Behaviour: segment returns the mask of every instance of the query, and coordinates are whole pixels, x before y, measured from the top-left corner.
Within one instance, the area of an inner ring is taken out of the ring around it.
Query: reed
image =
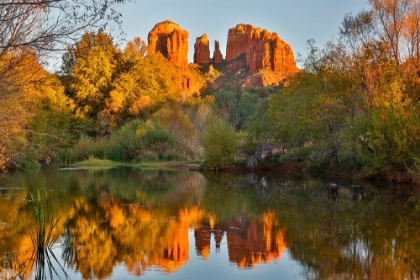
[[[32,193],[30,193],[31,201],[33,205],[36,223],[34,229],[29,229],[26,223],[25,224],[30,236],[34,249],[31,259],[31,263],[35,263],[35,280],[53,279],[55,275],[60,278],[58,273],[53,263],[54,260],[64,273],[67,280],[68,277],[65,271],[52,251],[53,245],[57,243],[61,235],[61,230],[58,229],[60,220],[58,214],[58,210],[52,211],[51,217],[49,219],[49,212],[51,205],[46,191],[45,207],[44,208],[39,190],[36,199]]]

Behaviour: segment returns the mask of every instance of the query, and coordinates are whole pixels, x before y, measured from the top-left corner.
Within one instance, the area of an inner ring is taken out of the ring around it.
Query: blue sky
[[[367,0],[261,0],[257,1],[241,0],[213,0],[209,1],[197,0],[136,0],[136,2],[125,4],[119,9],[123,14],[123,29],[126,33],[126,39],[130,40],[137,36],[147,42],[147,35],[156,23],[169,19],[173,21],[189,32],[189,62],[193,62],[193,48],[196,38],[207,32],[209,38],[211,54],[213,50],[213,40],[219,40],[222,54],[226,54],[227,30],[240,23],[251,24],[256,27],[260,27],[276,33],[285,41],[291,45],[296,58],[298,53],[306,55],[307,40],[314,39],[317,46],[321,47],[329,40],[337,38],[339,27],[346,13],[356,14],[363,9],[368,9]]]

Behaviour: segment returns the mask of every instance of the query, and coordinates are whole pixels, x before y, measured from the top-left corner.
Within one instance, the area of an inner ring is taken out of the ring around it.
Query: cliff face
[[[289,45],[285,42],[275,33],[271,33],[265,29],[253,27],[252,25],[238,24],[236,27],[229,29],[226,50],[226,66],[228,70],[238,75],[236,83],[246,86],[248,85],[259,86],[277,85],[282,82],[291,74],[298,71],[294,59],[293,51]],[[185,70],[184,76],[184,88],[192,91],[199,87],[188,69],[188,39],[189,33],[177,24],[167,19],[166,21],[156,24],[154,28],[148,34],[149,54],[153,54],[159,52],[171,62]],[[212,63],[219,63],[223,61],[223,56],[220,51],[219,42],[215,40],[214,45],[213,59],[210,56],[209,41],[208,37],[205,33],[203,36],[197,38],[194,47],[194,63],[201,65]]]
[[[210,56],[209,41],[206,33],[202,36],[196,39],[196,43],[194,45],[194,63],[199,64],[205,64],[210,62]]]
[[[214,43],[213,61],[215,63],[219,63],[223,61],[223,56],[220,50],[219,43],[220,42],[215,40]]]
[[[246,57],[245,64],[251,74],[252,73],[264,69],[273,71],[279,75],[283,75],[295,72],[298,70],[295,63],[293,52],[290,46],[285,42],[275,33],[271,33],[265,29],[256,28],[251,25],[238,24],[236,27],[229,29],[228,34],[228,38],[226,50],[226,61],[230,61],[238,57],[244,53]]]
[[[219,63],[223,61],[223,56],[220,50],[219,43],[219,42],[215,40],[214,43],[214,47],[213,58],[210,58],[210,55],[209,42],[207,34],[202,35],[204,36],[199,37],[196,39],[196,43],[194,45],[194,63],[201,65],[206,64],[211,62],[215,63]]]
[[[149,54],[153,54],[159,52],[170,61],[175,64],[183,68],[188,68],[188,39],[189,33],[178,25],[171,21],[167,20],[166,21],[156,24],[154,28],[149,32],[148,38],[149,50],[148,49]]]

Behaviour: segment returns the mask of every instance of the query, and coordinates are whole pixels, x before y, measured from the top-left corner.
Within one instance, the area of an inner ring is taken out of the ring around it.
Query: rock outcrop
[[[154,28],[149,32],[148,39],[149,48],[148,50],[149,54],[153,54],[159,52],[170,61],[176,65],[181,67],[185,69],[188,68],[188,39],[189,33],[185,30],[184,30],[177,24],[167,19],[166,21],[156,24]]]
[[[223,61],[223,56],[220,50],[219,43],[220,42],[215,40],[214,42],[214,46],[213,59],[212,58],[213,63],[219,63]]]
[[[289,45],[281,39],[275,32],[271,33],[265,29],[257,28],[250,25],[239,24],[235,27],[228,30],[228,38],[226,52],[226,61],[231,61],[245,53],[245,64],[248,70],[251,74],[264,69],[270,70],[279,75],[286,75],[298,71],[294,59],[293,51]]]
[[[210,55],[209,42],[207,34],[205,34],[200,37],[196,37],[196,42],[194,45],[194,63],[199,64],[205,64],[210,62]]]
[[[256,86],[274,86],[285,82],[292,73],[299,71],[295,64],[293,51],[290,46],[279,37],[277,33],[272,33],[264,29],[254,27],[248,24],[238,24],[236,27],[229,29],[226,50],[226,56],[224,60],[218,41],[214,41],[214,47],[213,58],[210,57],[209,40],[207,34],[197,38],[194,47],[194,63],[201,67],[212,63],[216,64],[226,61],[225,67],[238,84],[245,86],[251,85]],[[199,90],[200,84],[197,79],[188,68],[188,39],[189,33],[177,24],[167,19],[166,21],[156,24],[154,28],[149,32],[148,39],[149,48],[147,53],[152,54],[159,52],[171,62],[180,67],[180,75],[183,74],[183,88],[192,92]]]

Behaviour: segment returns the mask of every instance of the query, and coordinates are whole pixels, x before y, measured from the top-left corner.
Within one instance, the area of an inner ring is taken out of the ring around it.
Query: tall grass
[[[53,231],[56,227],[61,217],[57,217],[57,211],[54,211],[50,220],[48,220],[48,216],[49,200],[47,196],[46,201],[46,208],[43,207],[41,197],[38,190],[38,200],[35,200],[34,195],[30,192],[31,200],[33,204],[36,221],[36,225],[35,230],[31,230],[30,236],[33,244],[36,244],[36,249],[41,250],[50,249],[52,246],[58,239],[60,235],[60,232],[53,233]]]
[[[64,273],[67,279],[68,277],[66,273],[59,263],[52,250],[54,244],[56,244],[62,232],[58,227],[60,219],[57,215],[58,214],[58,210],[52,212],[51,218],[48,218],[49,214],[48,212],[50,208],[48,196],[46,192],[46,204],[44,208],[43,204],[39,190],[36,199],[32,193],[30,193],[31,201],[33,205],[36,223],[34,229],[29,229],[26,223],[25,224],[30,236],[34,249],[30,263],[35,263],[35,279],[39,280],[48,279],[53,279],[54,275],[59,276],[52,262],[53,259],[57,263]]]

